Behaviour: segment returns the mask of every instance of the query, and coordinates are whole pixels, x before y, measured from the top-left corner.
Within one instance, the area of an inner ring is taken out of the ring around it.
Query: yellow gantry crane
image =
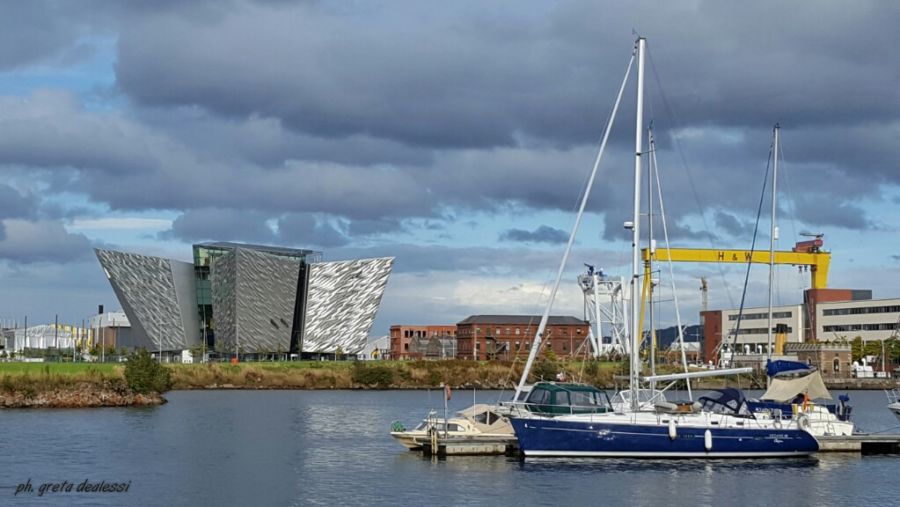
[[[643,334],[644,306],[651,290],[652,262],[742,263],[753,263],[770,264],[770,251],[754,250],[675,248],[656,248],[652,251],[645,247],[641,252],[644,263],[644,280],[641,301],[641,311],[639,333]],[[823,245],[822,235],[816,235],[815,239],[798,242],[791,251],[774,251],[774,264],[785,265],[793,265],[808,269],[811,276],[811,288],[816,289],[826,288],[830,261],[830,253],[820,250]],[[655,336],[651,338],[655,347]]]

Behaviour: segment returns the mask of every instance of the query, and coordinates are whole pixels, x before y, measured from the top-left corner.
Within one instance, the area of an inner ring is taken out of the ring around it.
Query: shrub
[[[532,375],[536,380],[542,380],[551,381],[556,379],[556,376],[559,371],[559,366],[555,361],[548,358],[544,358],[539,360],[533,368]]]
[[[366,366],[360,362],[355,362],[352,371],[351,378],[354,383],[366,385],[387,386],[393,384],[393,372],[389,367],[383,366]]]
[[[169,390],[173,384],[169,370],[153,360],[150,354],[147,350],[142,348],[130,355],[124,370],[124,375],[129,388],[133,391],[139,393],[144,393],[153,392],[162,393]]]

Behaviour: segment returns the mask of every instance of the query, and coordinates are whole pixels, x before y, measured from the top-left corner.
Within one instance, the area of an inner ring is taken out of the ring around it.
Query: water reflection
[[[814,458],[746,460],[531,459],[454,456],[435,460],[404,449],[388,435],[391,421],[418,422],[429,406],[442,401],[437,394],[422,391],[394,392],[200,391],[171,393],[165,406],[143,409],[0,411],[4,434],[0,440],[0,465],[11,483],[29,477],[34,480],[85,479],[133,479],[132,492],[128,498],[104,497],[16,500],[16,504],[105,505],[473,505],[496,504],[547,505],[624,504],[759,505],[784,503],[786,498],[802,505],[836,505],[864,500],[871,505],[895,505],[897,493],[892,490],[900,460],[895,456],[823,455]],[[882,393],[852,393],[857,418],[868,427],[887,427],[894,417],[884,409]],[[469,393],[453,398],[452,412],[472,404]],[[476,401],[496,402],[497,392],[477,392]]]

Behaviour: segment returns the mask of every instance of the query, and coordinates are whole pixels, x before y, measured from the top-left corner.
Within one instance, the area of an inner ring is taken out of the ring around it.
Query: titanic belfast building
[[[164,351],[170,354],[197,347],[205,342],[208,348],[223,353],[259,354],[288,353],[310,356],[337,352],[355,353],[364,347],[391,271],[393,257],[325,262],[318,251],[226,242],[194,244],[192,263],[157,257],[100,249],[94,251],[131,325],[129,342],[118,345]]]

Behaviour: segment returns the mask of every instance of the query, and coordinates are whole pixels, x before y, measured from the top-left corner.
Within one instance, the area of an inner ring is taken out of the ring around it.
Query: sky
[[[829,286],[873,290],[876,298],[898,297],[900,182],[900,67],[894,49],[900,46],[900,6],[890,2],[764,1],[599,2],[518,0],[489,2],[224,0],[134,1],[7,1],[0,19],[0,319],[77,322],[95,312],[98,304],[120,307],[92,251],[96,246],[190,261],[192,243],[209,240],[253,242],[322,250],[327,261],[393,255],[394,269],[371,334],[384,336],[391,324],[454,324],[472,314],[541,313],[575,218],[576,209],[638,33],[648,39],[646,122],[652,123],[671,246],[707,248],[750,248],[771,151],[773,125],[780,123],[782,150],[778,186],[779,249],[789,249],[803,232],[824,233],[826,247],[833,254]],[[631,213],[635,95],[632,76],[611,135],[553,314],[583,316],[583,301],[575,278],[586,262],[623,277],[630,273],[630,236],[621,226]],[[675,265],[674,286],[686,324],[698,321],[700,277],[708,277],[710,308],[735,308],[741,299],[746,266]],[[809,276],[787,265],[777,269],[775,303],[797,304]],[[768,268],[752,268],[746,296],[748,306],[766,303]],[[770,196],[764,196],[756,248],[768,248]],[[665,266],[660,299],[671,299],[674,291]],[[674,310],[659,310],[661,322],[672,322]]]

